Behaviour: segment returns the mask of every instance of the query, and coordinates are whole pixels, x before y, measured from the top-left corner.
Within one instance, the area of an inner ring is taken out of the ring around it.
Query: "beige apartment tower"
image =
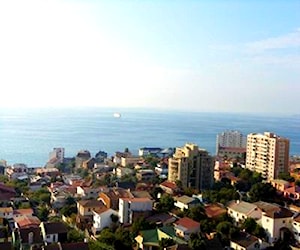
[[[199,149],[197,145],[188,143],[184,147],[180,148],[176,148],[175,152],[171,158],[169,158],[168,177],[168,181],[176,182],[177,180],[181,181],[183,188],[190,187],[195,188],[200,190],[209,189],[213,183],[213,162],[212,158],[205,149]]]
[[[287,138],[283,138],[279,136],[269,132],[265,132],[264,134],[260,134],[254,133],[248,135],[247,138],[246,166],[247,169],[261,173],[263,177],[269,180],[276,179],[279,173],[288,172],[289,162],[289,141]]]

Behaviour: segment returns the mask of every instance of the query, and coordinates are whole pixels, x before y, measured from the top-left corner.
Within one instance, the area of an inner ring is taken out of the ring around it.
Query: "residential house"
[[[125,167],[118,167],[114,169],[113,173],[119,178],[121,178],[127,176],[134,176],[135,171],[132,169]]]
[[[12,233],[13,245],[20,249],[27,249],[30,247],[34,246],[38,247],[42,245],[43,244],[43,240],[41,236],[41,231],[39,227],[40,223],[40,221],[37,217],[33,216],[28,216],[25,215],[17,217],[14,218],[15,224],[15,229]]]
[[[139,217],[145,217],[150,215],[152,211],[153,203],[154,201],[148,198],[120,198],[119,201],[119,212],[120,222],[124,224],[132,224],[135,219]]]
[[[13,210],[13,216],[14,218],[24,216],[33,216],[33,212],[34,213],[32,208],[29,208],[25,209],[17,209]]]
[[[72,174],[70,175],[63,175],[63,179],[64,183],[68,185],[72,185],[76,182],[78,181],[82,181],[82,180],[81,176]]]
[[[103,187],[94,188],[88,187],[78,186],[77,189],[77,193],[78,197],[80,197],[86,199],[92,199],[90,198],[96,199],[99,195],[104,189]]]
[[[191,234],[200,232],[200,223],[193,220],[187,217],[183,217],[174,223],[174,228],[177,236],[184,238],[185,240],[189,240]]]
[[[130,157],[133,155],[129,152],[116,152],[114,157],[113,158],[113,163],[114,163],[118,165],[122,164],[121,163],[121,159],[123,158]]]
[[[166,180],[166,181],[163,182],[159,185],[162,190],[167,193],[171,195],[178,193],[180,190],[175,183],[176,182],[171,182]]]
[[[97,209],[105,206],[103,202],[102,201],[94,200],[81,200],[77,202],[78,215],[79,214],[81,216],[92,216],[93,214],[93,210],[95,210]]]
[[[282,207],[277,207],[277,209],[271,209],[266,212],[262,212],[261,222],[261,226],[265,229],[269,243],[273,243],[277,241],[279,238],[283,238],[284,232],[287,228],[287,230],[292,230],[292,224],[294,213],[289,210],[289,209]]]
[[[6,175],[7,175],[9,179],[14,180],[18,179],[22,180],[23,179],[27,179],[28,177],[28,169],[26,164],[20,163],[16,163],[18,164],[14,164],[14,165],[7,168],[6,169]]]
[[[67,241],[67,234],[68,230],[66,225],[62,222],[42,222],[40,225],[42,237],[43,237],[43,241],[47,244],[52,244],[50,243],[58,242],[62,243]]]
[[[17,240],[13,240],[15,246],[19,245],[18,244],[18,239],[20,243],[20,247],[19,249],[23,250],[28,249],[31,247],[33,250],[34,248],[39,249],[43,244],[43,240],[41,235],[41,231],[39,227],[30,227],[26,228],[22,228],[18,229],[18,236]]]
[[[190,197],[185,195],[181,196],[174,197],[175,202],[174,205],[176,207],[177,207],[183,211],[186,209],[189,209],[196,206],[200,204],[199,200],[195,198]]]
[[[138,154],[138,155],[142,157],[144,156],[155,155],[159,154],[162,150],[162,148],[156,147],[142,147],[144,148],[140,148]]]
[[[284,190],[283,193],[284,197],[288,198],[294,201],[299,200],[300,198],[300,187],[296,185],[289,187]]]
[[[77,207],[78,211],[76,219],[76,226],[82,230],[91,228],[93,224],[93,211],[99,209],[106,206],[104,204],[102,201],[94,200],[81,200],[77,202]]]
[[[91,158],[91,155],[89,151],[87,150],[80,150],[77,154],[75,158],[75,168],[82,168],[83,164],[83,162],[84,162]]]
[[[82,163],[82,168],[89,170],[95,169],[94,168],[96,162],[95,158],[91,158],[87,160]]]
[[[300,215],[298,212],[297,215],[293,218],[292,223],[292,229],[291,229],[294,235],[295,239],[299,244],[300,242]]]
[[[120,164],[122,167],[133,166],[137,164],[141,161],[141,158],[138,156],[122,156],[121,158],[121,162]]]
[[[258,238],[245,232],[241,232],[237,235],[232,237],[230,241],[230,245],[231,249],[236,250],[256,250],[260,249],[260,245],[259,240]]]
[[[36,174],[42,177],[48,177],[52,178],[56,177],[60,175],[60,171],[56,168],[52,167],[50,168],[37,168],[36,170]]]
[[[150,223],[150,224],[154,224],[158,226],[165,226],[173,224],[177,219],[173,216],[166,213],[158,213],[160,214],[155,214],[146,218],[146,221]]]
[[[171,226],[163,226],[165,227],[160,227],[155,229],[147,230],[140,231],[138,236],[135,239],[138,245],[138,248],[141,249],[146,250],[159,249],[160,245],[159,244],[162,239],[172,239],[174,240],[176,244],[172,247],[168,247],[168,250],[175,250],[181,245],[187,245],[187,242],[183,240],[177,236],[173,227]]]
[[[261,217],[262,212],[261,209],[259,209],[257,205],[248,202],[242,201],[233,201],[229,203],[227,207],[228,211],[227,210],[228,215],[232,217],[234,221],[237,225],[241,223],[246,219],[248,218],[252,218],[256,220],[260,219]]]
[[[35,227],[39,227],[40,223],[40,219],[39,221],[38,217],[34,216],[23,215],[14,218],[15,224],[15,228],[26,228]]]
[[[139,182],[140,181],[148,181],[153,179],[156,175],[154,171],[150,169],[144,169],[137,171],[136,176]]]
[[[3,225],[4,221],[4,220],[8,220],[13,218],[13,211],[12,207],[0,207],[0,225]]]
[[[290,187],[290,183],[287,181],[280,179],[272,179],[274,180],[270,180],[270,184],[275,188],[276,188],[277,191],[281,193],[286,189],[289,187]]]
[[[131,192],[126,189],[120,188],[114,187],[116,188],[111,188],[100,193],[99,196],[98,200],[102,201],[108,209],[109,208],[110,208],[114,210],[118,210],[119,208],[119,198],[131,198],[135,197],[131,194]]]
[[[216,219],[223,215],[227,213],[227,211],[225,207],[221,204],[217,203],[212,203],[214,204],[209,204],[205,205],[205,212],[208,218],[215,219]]]
[[[113,216],[115,216],[115,218],[118,218],[118,212],[112,209],[105,207],[103,207],[93,210],[93,230],[94,234],[100,233],[99,232],[106,227],[109,227],[113,222]]]

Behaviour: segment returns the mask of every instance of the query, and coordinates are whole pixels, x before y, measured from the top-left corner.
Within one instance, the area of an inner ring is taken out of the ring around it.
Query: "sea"
[[[65,147],[65,157],[74,157],[79,150],[85,149],[90,151],[93,156],[100,150],[105,151],[111,156],[117,151],[123,151],[127,148],[136,155],[140,147],[182,147],[186,142],[195,143],[200,147],[207,150],[211,155],[215,154],[217,134],[227,130],[238,130],[246,135],[250,133],[261,133],[269,131],[290,139],[290,155],[300,155],[300,115],[280,115],[258,114],[191,112],[146,109],[104,108],[89,107],[81,108],[14,108],[0,109],[0,159],[6,160],[9,165],[16,163],[24,163],[31,167],[43,167],[49,158],[49,152],[56,147]],[[116,113],[120,114],[119,118]]]

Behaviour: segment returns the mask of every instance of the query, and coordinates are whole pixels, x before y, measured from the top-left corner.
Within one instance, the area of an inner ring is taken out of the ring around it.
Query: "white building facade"
[[[148,198],[120,198],[119,201],[119,214],[120,222],[124,224],[130,224],[133,222],[134,218],[140,215],[146,214],[151,212],[152,210],[153,204],[153,200],[152,200]]]

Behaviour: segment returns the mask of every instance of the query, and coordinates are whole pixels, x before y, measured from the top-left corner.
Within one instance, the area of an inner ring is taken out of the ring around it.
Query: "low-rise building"
[[[227,207],[228,211],[227,210],[228,215],[232,217],[235,223],[238,225],[244,221],[245,219],[250,218],[257,220],[261,218],[262,212],[260,208],[256,205],[248,202],[242,201],[233,201],[229,203]]]
[[[293,218],[292,223],[292,225],[291,230],[294,236],[296,241],[299,242],[300,242],[300,214],[298,214]]]
[[[112,209],[105,207],[103,207],[93,210],[93,231],[95,235],[105,228],[110,226],[114,221],[113,222],[113,217],[114,215],[117,219],[118,217],[118,212]]]
[[[296,185],[297,186],[292,186],[285,189],[283,192],[284,197],[289,198],[291,200],[295,201],[300,199],[300,187]]]
[[[124,177],[125,176],[133,176],[135,175],[135,171],[132,169],[125,167],[116,167],[118,168],[114,169],[114,175],[115,173],[117,177],[120,178]]]
[[[200,232],[200,223],[193,220],[187,217],[183,217],[174,223],[174,228],[177,236],[184,238],[185,240],[189,240],[191,234]]]
[[[140,148],[138,154],[139,156],[144,157],[142,156],[154,155],[156,156],[158,154],[162,151],[162,148],[156,147],[142,147],[144,148]]]
[[[96,199],[102,191],[104,191],[105,188],[103,187],[94,188],[88,187],[78,186],[77,189],[77,196],[86,199]]]
[[[174,205],[176,207],[177,207],[183,211],[186,209],[189,209],[196,206],[200,204],[199,200],[185,195],[181,196],[174,197],[175,202]]]
[[[133,198],[133,196],[130,191],[126,190],[128,189],[118,188],[111,188],[109,189],[104,191],[99,194],[99,196],[98,200],[102,201],[108,209],[109,208],[110,208],[114,210],[118,210],[119,208],[119,199],[122,198]]]
[[[12,219],[13,217],[13,208],[11,207],[0,207],[0,221],[0,225],[4,223],[2,223],[1,222],[3,222],[3,219],[7,219],[5,220]]]
[[[277,241],[281,236],[281,233],[285,231],[283,230],[289,229],[287,230],[292,230],[292,224],[294,213],[289,210],[289,209],[282,207],[277,207],[277,209],[272,209],[266,212],[262,212],[261,222],[261,226],[265,229],[267,236],[268,241],[269,243],[273,243]]]
[[[58,242],[63,243],[67,241],[67,233],[68,231],[67,227],[64,223],[60,222],[42,222],[40,225],[42,237],[43,237],[43,241],[48,244],[55,243],[53,242]]]
[[[290,187],[290,183],[287,181],[280,179],[272,179],[274,180],[270,180],[270,183],[277,191],[282,192],[289,187]]]
[[[78,215],[79,214],[81,216],[92,216],[93,214],[93,210],[96,210],[100,208],[104,207],[104,205],[102,201],[94,200],[81,200],[77,202]]]
[[[153,170],[149,169],[141,169],[143,170],[139,170],[136,174],[136,178],[137,176],[138,181],[148,181],[153,179],[156,175]]]
[[[120,198],[119,201],[119,212],[120,222],[124,224],[132,224],[135,219],[141,217],[145,217],[150,215],[152,211],[153,203],[154,201],[148,198]]]
[[[20,163],[18,163],[6,168],[6,175],[7,175],[9,179],[13,180],[20,179],[28,179],[28,169],[26,164]]]
[[[216,203],[212,204],[209,204],[205,205],[205,212],[208,218],[215,219],[216,219],[223,215],[227,213],[227,211],[225,207],[222,204]]]
[[[177,187],[176,183],[172,182],[166,180],[166,181],[163,182],[159,185],[162,190],[167,193],[171,195],[173,195],[179,192],[181,190]]]
[[[230,245],[231,249],[246,250],[255,250],[260,249],[260,245],[259,240],[258,238],[254,236],[244,232],[240,232],[240,233],[232,237],[230,241]]]

